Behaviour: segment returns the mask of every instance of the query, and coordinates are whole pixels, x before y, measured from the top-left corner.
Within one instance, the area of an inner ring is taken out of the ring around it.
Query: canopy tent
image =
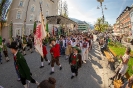
[[[64,17],[60,15],[56,15],[58,16],[50,16],[46,17],[48,23],[51,24],[72,24],[77,25],[77,23],[68,18]]]

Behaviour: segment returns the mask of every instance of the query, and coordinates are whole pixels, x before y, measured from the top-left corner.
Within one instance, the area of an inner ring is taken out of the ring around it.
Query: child
[[[50,62],[47,58],[47,52],[46,47],[47,46],[43,45],[43,53],[44,57],[41,56],[41,64],[40,68],[43,68],[44,66],[43,60],[46,59],[44,60],[48,62],[48,65],[50,65]]]
[[[76,47],[73,48],[73,52],[70,56],[69,59],[69,63],[71,67],[71,71],[72,73],[71,79],[72,79],[76,76],[74,75],[78,76],[78,70],[81,66],[82,64],[81,55],[79,54],[80,52],[80,50]]]
[[[52,39],[50,43],[52,43],[50,45],[51,47],[50,52],[52,57],[51,61],[51,65],[52,71],[51,70],[50,75],[54,74],[54,66],[55,62],[59,67],[61,71],[62,69],[62,67],[59,61],[60,51],[60,45],[56,43],[56,40]]]

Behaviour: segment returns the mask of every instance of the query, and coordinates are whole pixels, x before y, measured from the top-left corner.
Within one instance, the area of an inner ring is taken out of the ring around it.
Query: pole
[[[102,11],[103,19],[103,24],[104,22],[104,10],[103,12],[102,2],[100,2]]]
[[[44,29],[42,30],[46,31],[45,24],[44,23],[44,19],[42,11],[41,1],[40,3],[40,7],[41,15],[42,22]],[[43,38],[43,39],[47,36],[47,32],[45,37],[44,35]]]

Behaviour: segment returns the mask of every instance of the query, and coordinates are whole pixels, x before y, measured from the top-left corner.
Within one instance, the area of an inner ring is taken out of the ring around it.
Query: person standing
[[[71,70],[72,74],[71,79],[72,79],[76,76],[78,76],[78,70],[81,66],[82,64],[81,55],[79,54],[80,52],[80,50],[76,47],[73,48],[73,52],[70,56],[69,59],[69,63],[71,67]]]
[[[2,57],[1,53],[3,45],[2,44],[2,37],[0,36],[0,62],[2,65],[2,58],[1,57]]]
[[[23,48],[22,46],[23,50],[23,54],[26,55],[26,51],[27,41],[25,36],[23,36]]]
[[[6,62],[10,61],[9,60],[8,55],[7,47],[4,41],[3,43],[3,54],[4,52]]]
[[[131,49],[132,48],[128,47],[127,46],[125,54],[122,56],[120,56],[121,62],[121,63],[117,69],[117,70],[116,74],[112,77],[111,76],[110,80],[114,80],[116,77],[118,80],[122,79],[120,78],[123,77],[125,74],[128,68],[128,62],[130,58],[130,55]],[[118,77],[119,78],[117,78],[117,77]]]
[[[45,45],[43,45],[43,55],[44,57],[41,56],[41,64],[40,68],[43,68],[44,66],[44,62],[43,62],[45,58],[45,61],[47,61],[49,66],[50,64],[50,62],[47,58],[47,50]]]
[[[87,38],[84,38],[82,44],[82,57],[83,55],[82,60],[85,64],[86,62],[86,61],[88,58],[88,52],[89,44],[87,40],[85,39]]]
[[[67,41],[66,52],[65,50],[66,60],[67,60],[72,52],[72,42],[70,38],[71,37],[68,37]]]
[[[33,53],[32,48],[32,43],[33,45],[31,36],[29,36],[28,39],[28,44],[30,52]]]
[[[31,77],[32,73],[31,73],[27,63],[24,57],[18,50],[18,46],[16,42],[12,42],[10,46],[8,47],[10,48],[12,53],[13,53],[14,57],[14,60],[16,64],[15,66],[20,76],[21,82],[23,84],[24,88],[28,88],[28,86],[26,82],[26,80],[28,80],[33,83],[36,83],[38,85],[40,84]]]
[[[52,57],[51,60],[51,65],[52,71],[50,73],[51,76],[54,72],[54,64],[56,63],[60,68],[61,71],[62,69],[62,67],[60,63],[59,63],[60,49],[60,45],[58,44],[56,44],[56,40],[52,39],[50,42],[51,44],[50,45],[51,47],[50,52]]]

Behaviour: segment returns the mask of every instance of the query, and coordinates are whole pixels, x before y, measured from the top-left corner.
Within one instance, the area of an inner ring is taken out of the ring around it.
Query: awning
[[[77,25],[77,23],[68,18],[58,15],[59,16],[50,16],[46,17],[48,23],[51,24],[72,24]]]

